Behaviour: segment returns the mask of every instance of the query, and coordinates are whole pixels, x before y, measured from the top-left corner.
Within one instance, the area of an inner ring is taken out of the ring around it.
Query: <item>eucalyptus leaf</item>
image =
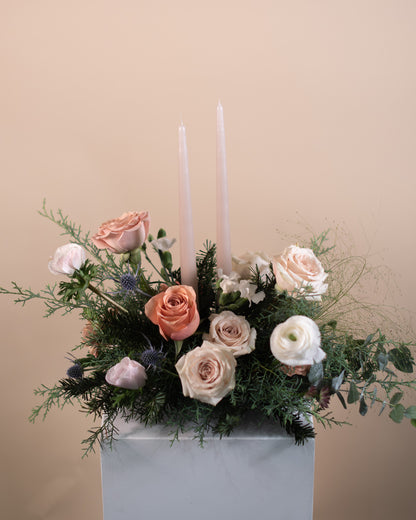
[[[406,418],[415,419],[416,419],[416,406],[410,406],[405,410],[404,414]]]
[[[374,334],[369,334],[371,335],[368,335],[363,344],[363,348],[364,347],[368,346],[371,342],[374,336]]]
[[[372,394],[372,399],[371,401],[370,406],[371,408],[374,404],[376,399],[377,393],[377,387],[375,387]]]
[[[366,415],[368,411],[368,407],[366,403],[364,398],[361,398],[360,401],[359,411],[360,415],[364,416]]]
[[[340,392],[336,392],[336,394],[338,397],[342,405],[346,410],[347,408],[347,404],[346,406],[345,400],[343,396]]]
[[[318,386],[323,379],[324,373],[323,367],[322,363],[316,363],[311,366],[308,376],[308,379],[312,386]]]
[[[333,378],[332,381],[332,389],[334,392],[338,392],[338,391],[341,386],[343,382],[345,370],[343,370],[339,376]]]
[[[347,400],[348,404],[352,404],[359,400],[360,396],[360,394],[354,382],[351,381],[350,384],[349,392],[347,398]]]
[[[401,423],[403,419],[405,409],[403,405],[399,404],[395,405],[397,406],[394,406],[389,415],[389,416],[393,421],[397,423]]]
[[[403,396],[403,392],[396,392],[392,397],[390,400],[390,404],[393,405],[394,405],[398,404]]]
[[[387,355],[383,353],[381,353],[377,356],[377,360],[379,367],[380,370],[384,370],[386,367],[388,363],[389,359]]]
[[[392,362],[396,369],[402,372],[407,373],[413,373],[413,358],[411,353],[409,349],[405,346],[401,346],[401,347],[390,350],[388,354],[388,359]]]
[[[383,412],[386,406],[387,402],[385,401],[383,401],[380,411],[378,415],[380,416]]]

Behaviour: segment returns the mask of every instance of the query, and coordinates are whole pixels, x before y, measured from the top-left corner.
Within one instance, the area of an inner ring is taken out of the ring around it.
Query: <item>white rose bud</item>
[[[235,373],[236,361],[232,353],[208,341],[204,341],[200,347],[197,347],[180,358],[176,365],[176,369],[181,379],[183,394],[184,395],[215,406],[221,399],[234,389],[235,383]]]
[[[56,249],[53,258],[48,262],[48,267],[51,273],[56,275],[63,274],[71,276],[75,270],[80,269],[86,260],[86,254],[84,249],[78,244],[69,243]]]
[[[128,357],[124,357],[120,362],[110,368],[107,372],[105,378],[108,383],[114,386],[129,389],[137,389],[142,387],[146,384],[147,377],[145,369],[141,364],[134,360],[132,360]]]
[[[324,283],[328,275],[325,272],[321,263],[317,258],[311,249],[291,245],[284,250],[282,254],[274,258],[273,263],[273,269],[276,279],[276,288],[281,291],[285,290],[291,293],[296,291],[306,299],[315,300],[320,300],[322,295],[327,291],[328,285]]]
[[[282,363],[289,366],[310,365],[321,362],[326,356],[325,352],[320,348],[321,338],[319,327],[313,320],[305,316],[296,315],[289,318],[284,322],[275,327],[270,338],[270,347],[273,355]]]
[[[219,314],[212,314],[209,318],[211,322],[209,332],[209,334],[204,334],[204,339],[209,341],[230,351],[236,357],[252,352],[255,348],[256,332],[255,328],[250,328],[249,322],[242,316],[237,315],[230,311],[224,311]]]

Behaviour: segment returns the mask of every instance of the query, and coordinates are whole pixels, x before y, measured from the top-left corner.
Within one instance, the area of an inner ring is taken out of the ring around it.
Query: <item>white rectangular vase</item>
[[[171,445],[172,436],[169,430],[162,427],[146,428],[139,423],[122,423],[120,427],[120,437],[111,450],[103,450],[101,454],[104,520],[164,520],[169,519],[196,520],[307,520],[312,519],[314,470],[314,440],[307,441],[304,446],[296,446],[293,439],[276,426],[249,424],[238,428],[228,437],[221,438],[208,434],[203,448],[200,447],[192,432],[185,433]]]

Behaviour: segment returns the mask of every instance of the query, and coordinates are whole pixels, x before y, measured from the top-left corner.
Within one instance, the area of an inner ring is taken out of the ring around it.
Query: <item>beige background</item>
[[[36,289],[55,280],[45,267],[50,254],[66,241],[57,235],[59,230],[36,214],[45,196],[51,208],[61,208],[86,229],[95,230],[101,222],[132,209],[149,209],[155,229],[163,224],[171,236],[177,236],[177,128],[181,117],[187,127],[196,241],[199,246],[207,238],[215,240],[215,107],[220,97],[225,111],[233,250],[261,249],[277,254],[295,234],[305,233],[306,225],[317,232],[340,223],[348,232],[356,252],[364,253],[376,264],[385,264],[395,272],[394,304],[415,313],[415,155],[416,105],[415,86],[416,5],[413,0],[307,1],[139,1],[0,0],[0,169],[2,177],[0,286],[15,280]],[[31,390],[40,383],[53,384],[68,369],[67,353],[78,342],[81,325],[77,317],[42,319],[43,307],[36,302],[23,310],[2,296],[1,393],[2,398],[0,516],[8,520],[38,520],[101,519],[99,456],[81,460],[80,442],[91,422],[73,409],[53,412],[45,423],[29,424],[26,419],[36,401]],[[354,408],[346,416],[353,426],[325,431],[319,428],[316,453],[315,520],[414,518],[415,431],[407,423],[397,427],[375,411],[362,419]]]

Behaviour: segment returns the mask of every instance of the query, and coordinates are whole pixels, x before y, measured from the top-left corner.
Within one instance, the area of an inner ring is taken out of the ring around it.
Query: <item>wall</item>
[[[60,208],[85,229],[94,232],[100,223],[131,209],[151,211],[154,229],[164,225],[171,236],[178,236],[177,199],[177,128],[181,118],[187,127],[196,241],[215,240],[215,106],[220,98],[225,111],[233,250],[237,253],[250,249],[278,253],[297,235],[339,226],[356,254],[363,254],[375,265],[386,264],[393,274],[379,274],[374,299],[379,304],[385,295],[394,306],[410,310],[403,318],[412,324],[415,311],[415,178],[416,103],[415,92],[416,4],[410,0],[313,1],[239,0],[200,2],[186,0],[120,1],[0,0],[0,169],[2,177],[0,286],[15,280],[36,290],[55,280],[45,267],[49,257],[64,240],[53,225],[36,214],[45,197],[50,208]],[[1,297],[2,351],[1,507],[7,520],[101,518],[99,456],[81,460],[80,442],[93,422],[71,408],[52,412],[47,421],[31,425],[26,419],[37,401],[31,390],[41,383],[52,385],[69,367],[65,356],[78,341],[82,325],[76,317],[42,319],[43,309],[39,303],[28,304],[23,310]],[[345,415],[335,404],[336,411],[353,426],[323,431],[318,426],[316,457],[315,519],[414,518],[415,431],[407,424],[396,426],[375,411],[362,419],[354,408]]]

